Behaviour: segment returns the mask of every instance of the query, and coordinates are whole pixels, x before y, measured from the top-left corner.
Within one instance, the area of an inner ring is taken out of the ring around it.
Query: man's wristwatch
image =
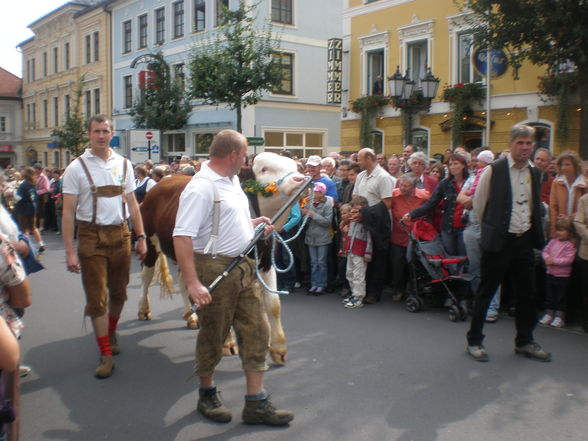
[[[136,238],[137,240],[142,239],[146,239],[146,234],[143,233],[143,234],[136,235]]]

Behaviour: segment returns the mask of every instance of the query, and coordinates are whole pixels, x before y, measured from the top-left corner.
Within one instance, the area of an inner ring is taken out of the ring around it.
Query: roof
[[[65,8],[69,6],[78,6],[85,7],[89,6],[92,2],[91,0],[80,0],[76,1],[69,1],[65,3],[57,8],[45,14],[39,18],[28,25],[29,28],[31,28],[39,23],[46,18]]]
[[[0,67],[0,97],[7,98],[21,98],[22,80],[18,77],[10,72]]]

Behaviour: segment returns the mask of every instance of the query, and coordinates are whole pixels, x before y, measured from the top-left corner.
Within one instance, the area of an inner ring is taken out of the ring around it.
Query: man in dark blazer
[[[534,146],[534,128],[524,125],[514,125],[511,130],[509,141],[510,153],[506,157],[495,162],[482,173],[474,199],[474,210],[481,222],[481,282],[474,301],[471,326],[467,336],[468,343],[467,352],[475,361],[488,361],[488,355],[482,343],[484,336],[482,332],[488,306],[498,286],[507,274],[511,277],[516,299],[516,325],[515,353],[531,358],[543,361],[551,361],[551,354],[543,349],[533,338],[533,333],[538,321],[535,303],[534,278],[534,248],[543,249],[544,237],[541,220],[541,183],[539,171],[529,162]]]

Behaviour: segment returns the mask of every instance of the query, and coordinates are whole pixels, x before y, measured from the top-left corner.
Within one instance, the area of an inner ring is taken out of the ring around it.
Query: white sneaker
[[[553,320],[554,319],[552,315],[548,313],[547,313],[540,319],[539,324],[544,325],[549,325]]]
[[[354,297],[353,297],[346,303],[344,303],[344,307],[351,309],[355,309],[363,307],[363,302],[361,299]]]
[[[556,316],[550,324],[550,326],[557,328],[561,328],[565,327],[565,323],[563,319],[562,318],[558,316],[557,318]]]

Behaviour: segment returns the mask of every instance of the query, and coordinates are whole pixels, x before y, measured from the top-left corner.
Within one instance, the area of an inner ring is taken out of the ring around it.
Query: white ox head
[[[269,152],[264,152],[259,154],[255,157],[252,169],[256,180],[259,184],[266,185],[272,183],[276,183],[279,193],[270,197],[258,197],[258,199],[261,215],[272,217],[291,195],[302,185],[305,180],[304,176],[298,172],[297,165],[295,161],[289,158]],[[275,223],[276,228],[280,228],[288,217],[288,212]]]

